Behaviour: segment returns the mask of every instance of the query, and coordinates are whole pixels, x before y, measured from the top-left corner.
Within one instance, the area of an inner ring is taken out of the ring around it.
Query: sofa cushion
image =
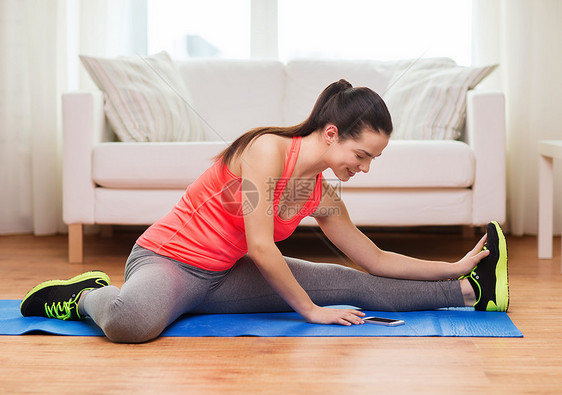
[[[344,189],[341,194],[352,222],[358,226],[408,226],[447,225],[472,224],[473,195],[471,189],[454,189],[418,188],[414,189],[379,189],[374,191],[367,189]],[[307,226],[316,225],[316,221],[310,217],[306,217],[301,224]]]
[[[288,63],[286,67],[287,78],[286,95],[283,106],[283,114],[286,125],[294,125],[302,122],[308,117],[320,93],[331,83],[343,78],[355,86],[367,86],[381,95],[389,82],[389,77],[376,69],[382,63],[375,61],[362,60],[350,61],[318,60],[293,60]]]
[[[369,173],[358,173],[347,182],[341,184],[340,188],[467,188],[473,184],[475,172],[475,160],[473,152],[465,142],[441,140],[426,141],[391,140],[381,156],[372,161]],[[325,178],[330,182],[340,183],[330,169],[324,172]]]
[[[211,60],[191,60],[187,62],[178,62],[178,68],[182,76],[194,102],[195,108],[202,121],[206,141],[231,141],[250,129],[260,126],[279,126],[283,123],[281,108],[284,95],[285,79],[284,65],[280,61],[266,60],[228,60],[215,59]]]
[[[96,184],[109,188],[134,189],[184,189],[209,167],[213,161],[213,157],[220,153],[227,145],[222,142],[192,142],[188,143],[179,142],[175,143],[104,143],[96,145],[93,150],[92,167],[93,179]]]
[[[437,59],[420,59],[408,61],[392,62],[394,75],[387,90],[383,96],[392,116],[394,127],[394,139],[459,139],[464,128],[466,116],[466,101],[467,91],[472,89],[494,70],[498,66],[470,67],[457,66],[451,59],[435,58]]]
[[[227,145],[222,142],[194,142],[190,143],[105,143],[95,146],[93,153],[93,178],[95,183],[104,187],[127,189],[151,189],[160,188],[171,189],[184,188],[192,182],[212,164],[213,157],[221,152]],[[345,188],[432,188],[436,187],[467,188],[473,184],[475,163],[473,153],[466,143],[455,141],[391,141],[381,157],[374,160],[368,173],[358,173],[352,179],[341,186]],[[323,175],[330,182],[339,182],[329,168]]]
[[[122,141],[194,141],[202,139],[202,131],[199,118],[192,109],[191,100],[180,75],[170,57],[165,51],[152,56],[109,59],[80,56],[82,62],[94,82],[104,94],[105,103],[104,108],[106,116],[116,135]]]

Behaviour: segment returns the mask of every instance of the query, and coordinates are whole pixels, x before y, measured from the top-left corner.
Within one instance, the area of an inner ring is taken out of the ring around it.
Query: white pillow
[[[192,102],[183,82],[168,53],[162,52],[148,57],[122,57],[110,59],[80,56],[82,63],[99,89],[103,91],[105,100],[104,108],[106,116],[117,137],[123,142],[193,141],[202,139],[202,129],[199,118],[192,106]]]
[[[396,71],[383,97],[392,116],[394,128],[393,139],[416,139],[420,140],[441,139],[458,139],[461,135],[466,120],[466,95],[468,90],[472,89],[495,69],[497,65],[481,67],[465,67],[456,65],[453,61],[445,59],[423,59],[396,63]]]

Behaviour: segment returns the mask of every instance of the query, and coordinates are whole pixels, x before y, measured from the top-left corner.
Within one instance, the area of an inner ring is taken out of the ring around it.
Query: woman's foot
[[[498,223],[494,221],[487,225],[487,241],[486,248],[490,251],[489,255],[481,260],[471,273],[462,277],[467,279],[474,290],[476,301],[474,305],[475,310],[484,311],[507,311],[509,303],[508,268],[506,239]]]
[[[82,318],[78,310],[78,302],[83,293],[86,291],[110,285],[110,280],[108,275],[100,271],[90,271],[77,276],[68,280],[52,280],[41,283],[27,293],[20,306],[21,314],[26,317],[31,316],[39,316],[64,320],[78,320]]]

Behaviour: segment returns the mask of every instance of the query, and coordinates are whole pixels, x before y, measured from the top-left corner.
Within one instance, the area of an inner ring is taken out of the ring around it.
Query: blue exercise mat
[[[207,315],[186,315],[181,317],[164,331],[162,336],[181,337],[203,337],[207,336],[220,337],[252,336],[267,337],[367,337],[400,336],[404,337],[427,336],[474,337],[524,337],[506,313],[486,312],[479,312],[469,308],[460,308],[428,311],[406,312],[384,312],[364,311],[367,315],[405,320],[405,325],[390,327],[369,324],[350,326],[308,324],[298,313],[221,314]],[[38,317],[22,317],[19,311],[20,300],[0,300],[0,335],[20,335],[37,331],[51,334],[77,336],[103,336],[102,331],[89,319],[78,321],[63,321]],[[342,308],[350,306],[334,306]]]

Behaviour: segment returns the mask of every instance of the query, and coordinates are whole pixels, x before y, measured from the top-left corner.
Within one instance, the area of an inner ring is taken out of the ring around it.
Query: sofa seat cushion
[[[95,146],[93,150],[92,166],[93,180],[97,185],[108,188],[133,189],[184,189],[204,172],[213,162],[213,157],[220,153],[228,144],[223,142],[186,142],[166,143],[102,143]]]
[[[93,180],[97,185],[108,188],[131,189],[184,189],[212,164],[214,156],[218,154],[226,147],[227,143],[221,142],[178,142],[176,143],[104,143],[96,145],[93,151]],[[466,188],[473,184],[475,165],[473,152],[467,144],[457,141],[391,141],[382,156],[373,161],[369,173],[358,173],[341,187],[346,188]],[[323,174],[328,181],[338,182],[332,171],[328,169]]]
[[[391,140],[389,144],[380,157],[373,160],[368,173],[358,173],[347,182],[341,184],[341,188],[467,188],[473,185],[475,174],[475,160],[473,151],[466,143],[458,141],[435,140],[429,141]],[[328,169],[324,173],[325,179],[338,181],[332,171]]]
[[[391,188],[372,190],[374,189],[361,188],[363,189],[348,189],[342,190],[342,198],[353,223],[358,226],[408,226],[447,225],[472,224],[473,195],[470,189],[455,189],[417,188],[413,194],[412,189],[403,188],[389,189]],[[311,217],[306,217],[301,224],[307,226],[316,225],[316,220]]]

